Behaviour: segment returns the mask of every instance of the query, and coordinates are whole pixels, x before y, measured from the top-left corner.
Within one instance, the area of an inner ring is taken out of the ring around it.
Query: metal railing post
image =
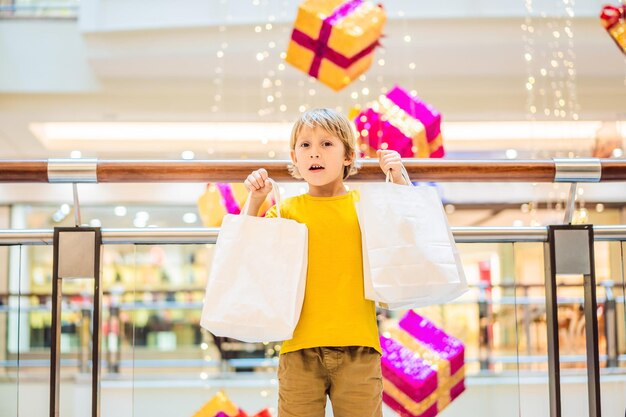
[[[50,363],[50,402],[49,413],[50,417],[59,417],[60,371],[60,341],[62,294],[62,285],[63,279],[81,278],[89,278],[94,279],[94,296],[92,329],[92,398],[91,417],[100,417],[100,351],[101,337],[100,326],[102,290],[100,284],[100,259],[102,240],[100,228],[74,227],[54,228],[53,244],[52,316],[51,354]]]
[[[587,367],[587,378],[589,417],[601,417],[599,369],[599,357],[597,311],[594,258],[594,237],[592,225],[558,225],[549,226],[545,260],[546,270],[546,303],[548,346],[550,409],[550,417],[561,417],[560,362],[559,356],[558,319],[557,275],[562,274],[583,275]]]

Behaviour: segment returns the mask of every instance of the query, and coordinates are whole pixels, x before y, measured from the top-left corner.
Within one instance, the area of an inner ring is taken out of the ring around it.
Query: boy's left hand
[[[400,154],[396,151],[392,150],[381,150],[377,150],[377,155],[379,159],[379,163],[382,170],[385,174],[391,169],[391,173],[392,181],[396,184],[407,185],[402,175],[401,171],[403,166]]]

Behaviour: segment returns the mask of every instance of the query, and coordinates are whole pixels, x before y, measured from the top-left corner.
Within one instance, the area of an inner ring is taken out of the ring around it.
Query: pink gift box
[[[384,384],[383,401],[402,416],[411,417],[428,417],[435,416],[464,391],[464,346],[459,340],[447,334],[428,320],[410,310],[399,322],[399,327],[389,331],[391,337],[381,336],[381,344],[383,351],[381,362]]]
[[[376,149],[391,149],[399,152],[402,157],[422,157],[439,158],[444,156],[444,151],[441,133],[441,114],[430,105],[417,98],[412,96],[405,90],[395,85],[386,95],[382,96],[368,108],[359,113],[355,120],[363,152],[374,157]]]
[[[450,363],[450,375],[455,374],[464,364],[464,344],[454,337],[447,334],[441,329],[436,326],[430,321],[411,310],[409,310],[399,322],[399,326],[431,351],[436,352],[441,358]]]
[[[382,336],[380,339],[384,354],[381,360],[383,377],[397,386],[406,387],[407,395],[417,402],[421,401],[437,389],[437,373],[431,366],[418,357],[416,357],[414,352],[404,347],[399,343],[392,339]]]

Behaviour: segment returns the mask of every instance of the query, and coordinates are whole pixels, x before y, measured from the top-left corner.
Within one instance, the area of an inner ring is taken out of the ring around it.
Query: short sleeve
[[[277,214],[276,205],[273,205],[272,207],[267,210],[264,216],[264,217],[269,218],[276,218],[277,216]]]

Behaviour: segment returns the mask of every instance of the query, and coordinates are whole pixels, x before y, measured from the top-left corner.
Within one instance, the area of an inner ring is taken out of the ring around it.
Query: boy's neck
[[[343,180],[340,179],[339,181],[330,183],[322,186],[316,186],[309,184],[309,188],[308,195],[315,197],[330,197],[341,196],[347,194],[347,192],[343,183]]]

